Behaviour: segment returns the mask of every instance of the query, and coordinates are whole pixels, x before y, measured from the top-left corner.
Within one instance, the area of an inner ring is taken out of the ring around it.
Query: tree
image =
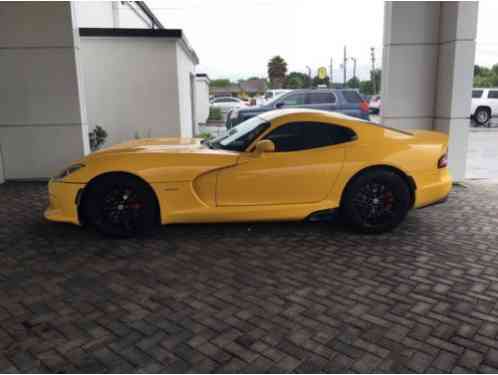
[[[358,78],[357,77],[353,77],[347,81],[346,86],[346,87],[350,88],[354,88],[355,89],[360,87],[360,82]]]
[[[498,86],[498,64],[495,64],[490,68],[477,65],[474,66],[474,84],[473,82],[474,87],[481,87],[485,88],[490,87],[494,87]]]
[[[310,81],[309,76],[303,73],[299,72],[292,72],[288,74],[286,79],[285,88],[292,89],[297,89],[306,88],[310,86]]]
[[[320,85],[326,85],[328,88],[330,81],[330,80],[329,76],[327,76],[323,79],[321,79],[317,76],[315,76],[312,81],[313,87],[317,87]]]
[[[375,88],[375,92],[372,92],[372,94],[376,94],[380,92],[381,84],[381,77],[382,71],[379,69],[375,69],[370,72],[370,79],[372,82],[372,89]],[[374,84],[375,82],[375,86]]]
[[[372,82],[371,80],[367,80],[365,81],[360,81],[359,85],[359,89],[362,94],[367,95],[374,95]]]
[[[270,59],[268,63],[268,76],[270,80],[272,88],[277,89],[282,88],[285,82],[286,75],[287,71],[287,64],[281,56],[277,55]]]
[[[210,80],[210,86],[213,87],[225,87],[230,85],[231,83],[232,82],[228,79],[212,79],[214,80]]]

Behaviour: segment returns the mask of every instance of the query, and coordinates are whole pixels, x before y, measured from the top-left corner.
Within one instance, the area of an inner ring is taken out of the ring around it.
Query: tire
[[[155,194],[148,184],[136,177],[124,174],[110,174],[101,177],[89,184],[82,200],[84,221],[106,236],[126,238],[144,234],[156,228],[159,223],[159,209]]]
[[[482,126],[489,122],[491,115],[490,110],[487,108],[486,108],[483,107],[479,108],[475,111],[474,118],[477,123]]]
[[[356,230],[363,233],[381,233],[389,231],[395,228],[404,220],[411,205],[411,197],[410,188],[403,178],[396,173],[385,169],[376,169],[365,172],[354,178],[347,187],[342,200],[340,210],[341,214],[348,224],[349,224]]]

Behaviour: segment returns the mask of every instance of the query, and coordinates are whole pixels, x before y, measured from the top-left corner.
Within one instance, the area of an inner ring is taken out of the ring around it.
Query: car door
[[[308,94],[307,102],[306,107],[309,108],[328,111],[335,111],[337,106],[336,99],[335,95],[331,92],[322,91],[322,92],[318,91],[316,92],[312,92]]]
[[[261,154],[257,156],[253,153],[243,153],[237,165],[224,169],[219,172],[217,183],[217,206],[237,206],[258,205],[299,204],[319,202],[325,199],[329,193],[343,165],[345,154],[345,141],[353,139],[354,133],[350,129],[329,124],[313,122],[292,122],[281,125],[268,133],[264,138],[272,140],[275,145],[275,152]],[[342,128],[338,131],[343,135],[338,135],[337,128]]]
[[[498,90],[489,90],[488,93],[488,101],[491,108],[491,115],[493,116],[497,116],[498,114]]]

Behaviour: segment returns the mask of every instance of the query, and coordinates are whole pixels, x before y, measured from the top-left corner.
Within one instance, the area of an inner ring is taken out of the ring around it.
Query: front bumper
[[[49,199],[49,205],[43,214],[45,218],[51,221],[72,223],[75,224],[80,225],[78,213],[78,208],[77,199],[81,191],[85,185],[76,183],[68,183],[51,180],[48,185]]]

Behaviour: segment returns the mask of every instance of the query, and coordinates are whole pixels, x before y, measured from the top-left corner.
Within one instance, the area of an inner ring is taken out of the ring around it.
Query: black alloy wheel
[[[151,229],[155,228],[159,221],[158,207],[154,192],[146,183],[135,177],[122,174],[115,174],[102,177],[90,185],[84,194],[83,203],[85,220],[103,234],[115,237],[129,237],[142,234]]]
[[[374,169],[358,176],[347,187],[342,200],[341,209],[341,213],[348,223],[352,225],[355,229],[365,233],[379,233],[391,230],[402,222],[410,208],[411,202],[411,196],[409,187],[402,177],[396,173],[392,171],[384,169]]]

